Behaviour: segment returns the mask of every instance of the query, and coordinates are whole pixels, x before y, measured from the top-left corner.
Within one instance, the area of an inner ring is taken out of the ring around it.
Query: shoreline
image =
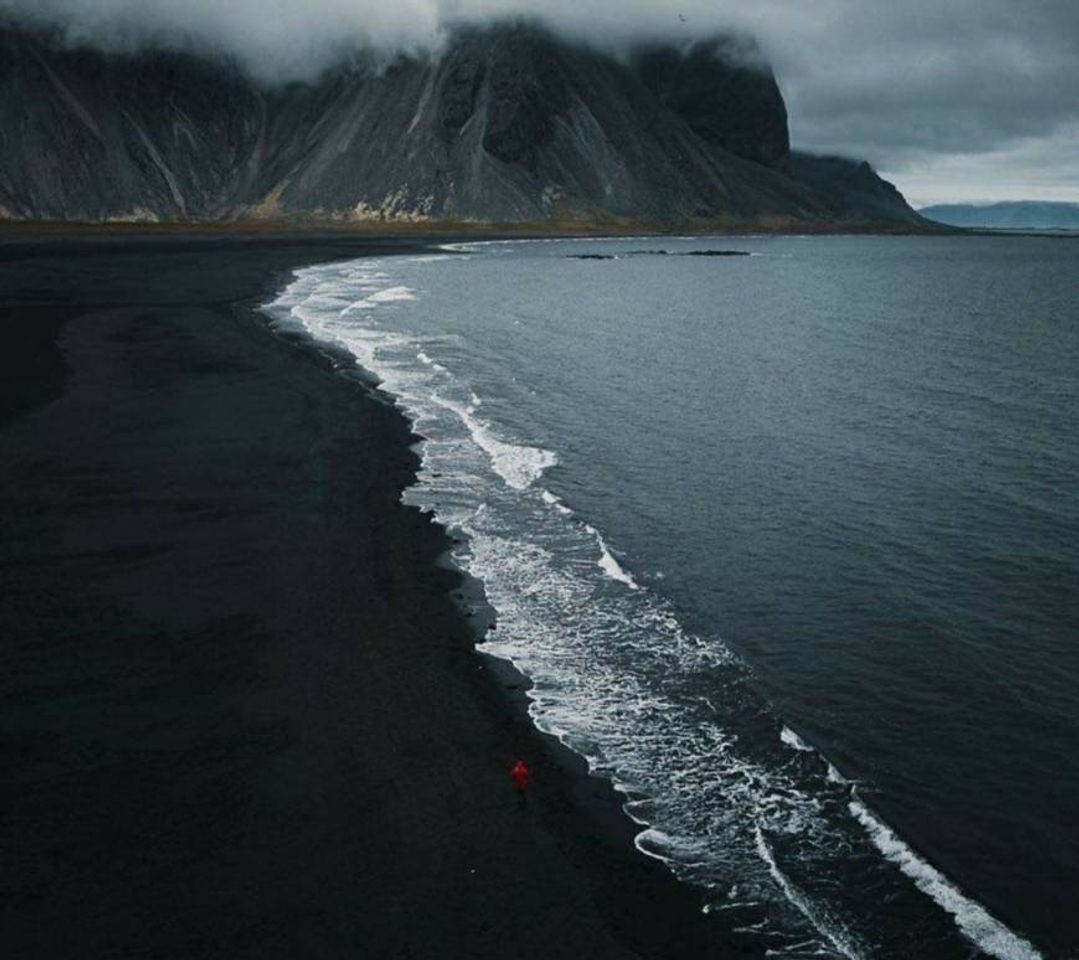
[[[532,791],[547,790],[547,822],[571,845],[584,836],[598,840],[589,846],[587,859],[573,855],[581,868],[600,874],[621,872],[633,863],[636,873],[607,903],[612,925],[637,957],[682,960],[688,956],[713,958],[765,956],[759,940],[737,935],[735,927],[750,927],[764,918],[763,908],[741,907],[728,911],[723,920],[705,911],[706,891],[678,879],[661,857],[647,854],[635,842],[645,827],[624,809],[628,799],[608,778],[591,773],[586,757],[537,725],[530,713],[532,680],[510,660],[487,652],[484,645],[491,616],[496,613],[488,604],[483,582],[460,567],[453,557],[454,537],[437,517],[400,501],[405,490],[417,483],[419,456],[397,498],[402,509],[428,517],[442,544],[432,562],[454,578],[446,593],[469,636],[482,675],[480,697],[492,712],[492,720],[512,730],[517,753],[528,756],[534,774],[539,770],[547,782],[544,789],[533,783]],[[320,356],[331,365],[334,372],[353,380],[372,402],[387,405],[408,425],[411,447],[424,438],[392,395],[382,389],[378,375],[364,367],[355,355],[310,333],[276,328],[265,307],[273,298],[253,307],[254,319],[287,343]],[[655,904],[663,902],[673,915],[656,927]],[[438,242],[424,252],[442,252]],[[310,264],[298,265],[292,275]]]
[[[310,220],[301,218],[273,220],[201,221],[59,221],[0,219],[0,241],[6,236],[149,237],[298,238],[319,236],[375,240],[408,239],[416,242],[457,240],[462,241],[513,239],[602,238],[692,235],[740,236],[749,234],[786,235],[961,235],[972,231],[931,222],[869,221],[854,220],[804,221],[781,217],[758,221],[709,220],[672,222],[648,222],[614,218],[599,220],[559,220],[504,222],[409,220]]]
[[[911,879],[920,892],[936,902],[937,906],[946,914],[950,915],[969,942],[980,945],[995,938],[1005,941],[1014,939],[1024,950],[1029,945],[987,912],[978,902],[970,900],[958,892],[957,888],[928,862],[900,841],[896,840],[888,826],[878,819],[869,811],[863,808],[857,816],[872,845],[885,860],[889,860]],[[425,408],[408,386],[407,382],[402,387],[391,371],[384,369],[381,363],[376,360],[368,361],[370,344],[360,336],[358,348],[353,353],[346,350],[344,354],[349,364],[367,370],[364,380],[378,385],[380,376],[385,376],[392,390],[398,391],[400,395],[390,394],[403,410],[410,411],[412,416],[419,417],[419,422],[425,423],[424,414]],[[527,720],[531,701],[527,694],[529,683],[515,668],[512,660],[499,661],[495,659],[492,663],[492,669],[497,679],[499,669],[505,674],[500,681],[506,695],[515,703],[519,715]],[[320,272],[316,269],[309,271],[300,271],[302,292],[292,299],[287,296],[275,302],[274,307],[278,307],[283,303],[303,303],[305,297],[314,293],[313,302],[328,294],[315,278]],[[335,329],[331,322],[327,327],[321,307],[315,306],[315,317],[310,319],[306,313],[303,321],[297,321],[297,326],[309,331],[301,335],[316,343],[323,343],[317,338],[321,335],[332,337]],[[383,288],[391,288],[395,290],[407,290],[407,287],[391,286],[404,282],[415,284],[419,278],[414,275],[411,279],[394,274],[391,267],[387,266],[382,269],[392,271],[388,274],[375,274],[373,276],[397,278],[382,280]],[[790,746],[803,751],[818,754],[819,750],[804,743],[789,728],[783,727],[781,739]],[[438,494],[433,492],[415,502],[409,498],[409,502],[426,503],[433,516],[438,517],[440,512],[438,508],[439,500]],[[484,601],[481,592],[476,592],[470,598],[470,603],[461,605],[467,610],[476,605],[480,606],[476,620],[484,620],[486,615],[482,608]],[[967,928],[971,925],[970,916],[981,917],[977,924],[983,929],[988,928],[994,931],[990,937],[969,932]],[[623,837],[624,845],[635,841],[640,835],[640,831],[648,829],[648,822],[638,820],[639,829],[629,829],[628,838]],[[633,820],[633,815],[625,812],[626,803],[633,798],[629,795],[620,795],[617,800],[612,798],[607,802],[621,807],[627,818]],[[942,898],[937,895],[937,890],[926,889],[926,878],[929,874],[934,877],[934,883],[950,892]],[[450,470],[449,475],[454,476],[452,467],[448,467],[443,463],[436,461],[434,463],[426,462],[424,470]],[[829,780],[843,781],[842,777],[835,771],[827,757],[821,754],[822,761],[829,767]],[[334,287],[332,296],[348,296],[337,291],[338,279],[335,271],[332,282],[325,285]],[[796,909],[801,909],[801,902],[796,895],[788,894],[788,900]],[[424,364],[438,366],[431,358],[421,351],[418,357]],[[278,308],[266,311],[276,321],[284,316]],[[447,436],[436,429],[435,434],[431,435],[438,442],[446,442]],[[542,728],[544,724],[542,718],[542,707],[544,702],[541,698],[538,702],[541,709],[537,716],[537,724]],[[364,272],[360,289],[367,291],[370,280]],[[411,346],[418,350],[420,346],[406,333],[406,338]],[[387,362],[389,367],[397,367],[399,359],[395,353],[395,359]],[[574,760],[579,758],[571,746],[566,747]],[[649,856],[646,845],[637,847],[645,856]],[[752,921],[747,920],[741,922],[738,926],[747,927],[752,926]],[[880,837],[886,835],[893,838],[882,845]],[[660,863],[667,863],[662,856],[652,855]],[[768,859],[774,875],[777,870],[774,862]],[[827,937],[828,933],[826,929],[818,927],[822,935]],[[917,870],[909,865],[912,860],[919,865]],[[388,328],[403,333],[402,328],[392,326]],[[381,329],[382,325],[373,320],[375,329]],[[365,368],[360,365],[372,362],[372,368]],[[353,292],[353,296],[366,296],[369,294]],[[438,478],[445,474],[436,472],[431,475]],[[904,852],[900,855],[895,854],[895,850],[901,848]],[[455,507],[459,513],[460,504],[455,501]],[[603,780],[603,789],[611,785]],[[481,402],[474,397],[473,403],[477,405]],[[482,642],[482,629],[477,636]],[[430,331],[421,323],[420,329]],[[481,646],[480,653],[485,654],[485,649]],[[583,768],[577,775],[584,776]],[[450,488],[455,489],[455,485],[451,483]],[[492,573],[495,579],[497,583],[497,575]],[[779,879],[780,886],[785,881]],[[477,505],[474,499],[471,506]],[[470,431],[474,429],[474,425],[469,427]],[[444,561],[452,558],[442,557]],[[530,441],[519,441],[515,442],[526,443]],[[599,544],[603,546],[602,537]],[[423,351],[428,349],[424,344]],[[550,737],[550,733],[542,735]],[[809,922],[814,923],[811,916]]]
[[[423,246],[396,240],[295,237],[141,240],[2,243],[4,306],[55,310],[56,330],[40,328],[36,352],[68,367],[58,393],[54,377],[29,407],[25,395],[0,422],[0,444],[13,467],[4,483],[6,587],[14,598],[3,625],[29,644],[7,667],[18,709],[4,714],[21,752],[11,778],[23,789],[13,815],[12,863],[35,868],[6,881],[22,921],[11,941],[27,956],[66,955],[47,930],[69,942],[76,932],[118,950],[160,941],[154,955],[259,956],[300,948],[310,956],[387,955],[441,945],[440,956],[496,956],[515,932],[525,936],[522,956],[755,956],[724,924],[701,913],[701,896],[631,845],[637,831],[610,784],[589,775],[584,760],[532,725],[520,673],[483,653],[450,596],[463,575],[445,570],[448,534],[399,498],[417,470],[410,423],[359,377],[337,377],[323,352],[271,332],[260,309],[285,276],[307,264]],[[529,823],[505,807],[504,768],[517,751],[528,754],[537,778]],[[60,637],[126,678],[118,691],[108,672],[89,689]],[[219,479],[216,462],[165,454],[178,439],[230,464]],[[155,754],[161,737],[182,743],[183,775]],[[357,431],[382,447],[379,462],[357,464]],[[90,561],[75,541],[102,534],[112,549]],[[411,712],[433,702],[445,709],[446,731]],[[401,855],[365,874],[363,860],[387,846]],[[408,929],[413,900],[426,904],[424,930]],[[468,858],[491,877],[455,880]],[[435,783],[411,782],[411,763],[427,764]],[[146,276],[146,256],[163,257],[164,278]],[[268,594],[257,578],[268,567],[283,590]],[[404,822],[423,835],[418,849],[392,825]],[[67,673],[61,702],[43,678]],[[292,409],[297,398],[323,415],[305,419]],[[160,656],[154,648],[168,625],[177,634]],[[217,253],[223,245],[237,254],[226,275]],[[358,637],[397,636],[366,651]],[[222,801],[207,809],[191,781]],[[373,772],[393,796],[362,786]],[[220,655],[230,667],[222,673],[201,662]],[[224,843],[203,850],[204,838],[224,831]],[[176,300],[184,279],[200,293]],[[57,720],[58,703],[82,705]],[[367,748],[366,763],[353,756],[357,739]],[[308,661],[315,648],[335,669]],[[39,512],[22,520],[28,496]],[[356,910],[357,892],[375,915]],[[354,543],[366,528],[373,548]]]

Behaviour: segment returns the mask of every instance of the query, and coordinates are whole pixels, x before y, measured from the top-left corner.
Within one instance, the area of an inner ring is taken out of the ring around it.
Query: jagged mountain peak
[[[156,50],[120,53],[68,47],[46,34],[0,29],[0,215],[23,219],[222,219],[261,218],[521,221],[616,218],[652,222],[738,223],[774,218],[817,220],[860,216],[859,206],[829,195],[837,180],[813,184],[790,156],[786,109],[775,79],[750,40],[716,36],[689,44],[648,44],[622,57],[563,40],[532,21],[458,26],[438,51],[403,53],[389,60],[358,54],[312,82],[270,87],[255,82],[227,59]],[[884,191],[871,216],[916,219],[901,197]]]

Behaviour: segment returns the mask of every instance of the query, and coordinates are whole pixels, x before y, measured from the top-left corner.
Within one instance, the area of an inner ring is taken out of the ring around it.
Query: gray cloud
[[[560,32],[615,48],[644,37],[688,38],[730,28],[757,35],[789,101],[793,142],[801,148],[866,157],[905,186],[916,183],[935,199],[949,180],[992,200],[1007,179],[1007,195],[1024,195],[1024,169],[1032,191],[1046,180],[1044,163],[1052,164],[1051,189],[1075,192],[1079,183],[1079,160],[1072,131],[1079,120],[1079,0],[813,0],[650,0],[193,0],[0,0],[0,10],[60,25],[70,37],[116,48],[148,41],[230,52],[261,77],[295,78],[316,72],[345,50],[364,43],[392,50],[436,46],[446,27],[456,22],[526,14],[540,17]]]
[[[883,174],[898,183],[911,203],[918,206],[941,202],[984,202],[1003,199],[1055,200],[1079,202],[1079,122],[1060,127],[1050,134],[1005,142],[996,148],[975,153],[926,153],[920,157],[909,159],[899,167],[882,166]]]

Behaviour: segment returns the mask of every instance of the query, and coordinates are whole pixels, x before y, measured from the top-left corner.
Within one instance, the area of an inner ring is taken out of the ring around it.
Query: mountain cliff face
[[[748,44],[721,37],[684,48],[650,46],[621,59],[561,41],[530,25],[508,24],[459,30],[435,56],[400,56],[387,65],[359,60],[326,73],[318,82],[270,89],[258,85],[227,61],[157,50],[125,55],[65,47],[47,35],[0,28],[0,218],[92,221],[281,218],[344,220],[467,220],[495,222],[626,219],[644,222],[750,223],[771,219],[920,221],[901,196],[865,165],[790,155],[786,108],[773,76]]]

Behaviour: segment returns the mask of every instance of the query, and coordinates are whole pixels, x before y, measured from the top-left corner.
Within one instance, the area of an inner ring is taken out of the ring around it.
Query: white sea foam
[[[421,349],[417,351],[417,359],[422,363],[430,367],[435,370],[442,372],[446,372],[447,368],[443,365],[433,360],[424,350]]]
[[[785,725],[780,730],[780,740],[786,745],[799,752],[813,753],[822,759],[825,765],[827,782],[839,785],[850,786],[852,782],[841,774],[830,761],[825,758],[812,746],[791,729]]]
[[[602,549],[602,555],[598,563],[599,566],[609,578],[622,583],[634,590],[641,589],[633,577],[623,568],[604,545]]]
[[[342,313],[342,317],[353,311],[372,310],[377,309],[378,303],[370,299],[364,298],[350,303]]]
[[[839,785],[849,785],[853,782],[842,775],[834,765],[830,762],[826,761],[826,767],[827,773],[826,778],[828,782]]]
[[[367,299],[369,302],[378,304],[390,302],[411,300],[415,299],[414,291],[406,286],[396,286],[380,290],[369,295]]]
[[[798,751],[805,752],[817,752],[796,733],[788,727],[784,725],[781,729],[780,736],[781,741],[788,746]]]
[[[962,932],[984,952],[1001,960],[1041,960],[1042,956],[1032,944],[1009,929],[990,915],[986,909],[960,892],[957,887],[907,845],[860,800],[856,798],[849,803],[850,812],[866,830],[871,840],[884,856],[914,882],[917,887],[951,915]]]
[[[756,847],[760,856],[765,862],[774,880],[783,891],[788,900],[804,914],[816,930],[822,933],[839,953],[850,960],[863,960],[864,954],[850,934],[825,915],[821,907],[799,890],[780,868],[761,828],[757,826],[755,830]]]
[[[497,437],[489,425],[477,417],[473,405],[466,406],[446,397],[434,396],[434,401],[457,415],[468,430],[476,444],[488,454],[493,469],[511,487],[517,490],[524,490],[537,480],[545,470],[558,462],[555,452],[541,448],[506,442]]]
[[[510,660],[532,679],[530,711],[537,725],[582,754],[593,771],[610,777],[627,798],[627,809],[646,829],[638,840],[639,849],[666,862],[682,878],[707,885],[736,873],[743,901],[791,904],[785,929],[820,935],[820,949],[849,958],[860,957],[860,947],[799,874],[797,882],[781,870],[766,837],[783,837],[786,845],[825,858],[831,838],[822,800],[798,784],[796,764],[780,765],[752,760],[736,735],[724,730],[721,698],[709,708],[685,694],[685,680],[706,671],[715,684],[720,670],[737,677],[742,667],[724,645],[686,633],[668,604],[632,578],[594,525],[573,520],[573,511],[548,489],[535,489],[537,480],[558,461],[555,452],[522,442],[479,413],[480,397],[438,360],[440,347],[450,337],[424,338],[395,330],[384,320],[416,299],[413,289],[371,260],[305,269],[268,309],[275,320],[344,346],[382,382],[424,435],[421,474],[405,497],[466,536],[455,553],[460,565],[484,582],[488,599],[498,612],[500,629],[486,640],[487,652]],[[915,857],[902,869],[924,891],[924,883],[959,896],[965,921],[947,906],[955,900],[934,898],[956,916],[961,929],[985,950],[987,943],[1028,950],[993,953],[1007,960],[1030,960],[1039,954],[963,896],[930,866]],[[875,847],[892,860],[899,842],[890,831],[873,833],[852,802],[849,812],[864,824]],[[833,794],[845,805],[851,785],[822,757]],[[796,752],[817,752],[788,727],[781,728],[780,740]],[[909,871],[915,861],[925,867],[920,882]],[[611,579],[629,590],[603,588]]]
[[[584,527],[595,539],[600,549],[601,555],[597,563],[600,569],[605,573],[608,578],[621,583],[633,590],[640,590],[639,586],[630,573],[626,571],[612,554],[608,545],[597,529],[590,524],[585,523]]]
[[[515,245],[582,244],[663,241],[690,241],[704,239],[697,235],[624,235],[600,238],[584,236],[578,237],[550,237],[516,238],[445,243],[439,245],[439,249],[455,253],[483,252],[485,248],[511,247]]]
[[[475,252],[482,250],[482,246],[495,242],[493,241],[474,241],[470,242],[456,242],[439,244],[437,248],[455,254]]]
[[[556,511],[564,516],[572,515],[572,509],[567,506],[561,499],[547,489],[541,490],[541,499]]]
[[[652,799],[627,804],[634,819],[651,825],[637,840],[638,849],[669,864],[681,877],[703,881],[715,867],[716,848],[690,840],[695,836],[721,836],[724,856],[744,843],[747,855],[755,848],[746,826],[758,818],[779,833],[791,836],[819,831],[819,804],[779,773],[749,761],[739,753],[737,741],[718,728],[692,720],[677,700],[625,673],[627,647],[644,673],[675,675],[681,670],[716,669],[730,661],[729,653],[684,633],[675,617],[643,590],[626,595],[626,603],[598,603],[588,580],[563,567],[555,554],[536,545],[491,533],[486,521],[465,525],[472,547],[466,566],[488,585],[488,598],[501,614],[498,636],[488,639],[487,651],[511,660],[533,679],[531,712],[538,725],[589,757],[592,769],[613,776],[625,793],[643,793]],[[768,895],[751,874],[745,882],[759,897]]]
[[[409,393],[410,372],[398,362],[388,360],[386,353],[411,343],[407,336],[375,330],[360,324],[348,315],[355,310],[372,311],[386,305],[415,299],[414,291],[406,285],[384,285],[361,300],[351,301],[322,294],[318,280],[305,275],[270,307],[285,308],[313,335],[341,345],[355,354],[362,365],[378,376],[389,391],[405,393],[405,399],[422,405],[425,399],[416,392]],[[491,425],[476,415],[479,398],[471,395],[475,402],[467,405],[436,393],[429,398],[457,415],[468,430],[473,441],[488,455],[493,470],[511,487],[518,490],[526,489],[558,460],[553,451],[505,440],[498,436]],[[367,269],[354,270],[346,274],[355,283],[389,279],[384,272]],[[447,373],[445,366],[436,362],[421,347],[414,354],[420,362],[440,373]],[[339,285],[331,281],[327,285],[335,289]],[[310,268],[315,278],[319,268]],[[430,385],[420,384],[421,389]]]

